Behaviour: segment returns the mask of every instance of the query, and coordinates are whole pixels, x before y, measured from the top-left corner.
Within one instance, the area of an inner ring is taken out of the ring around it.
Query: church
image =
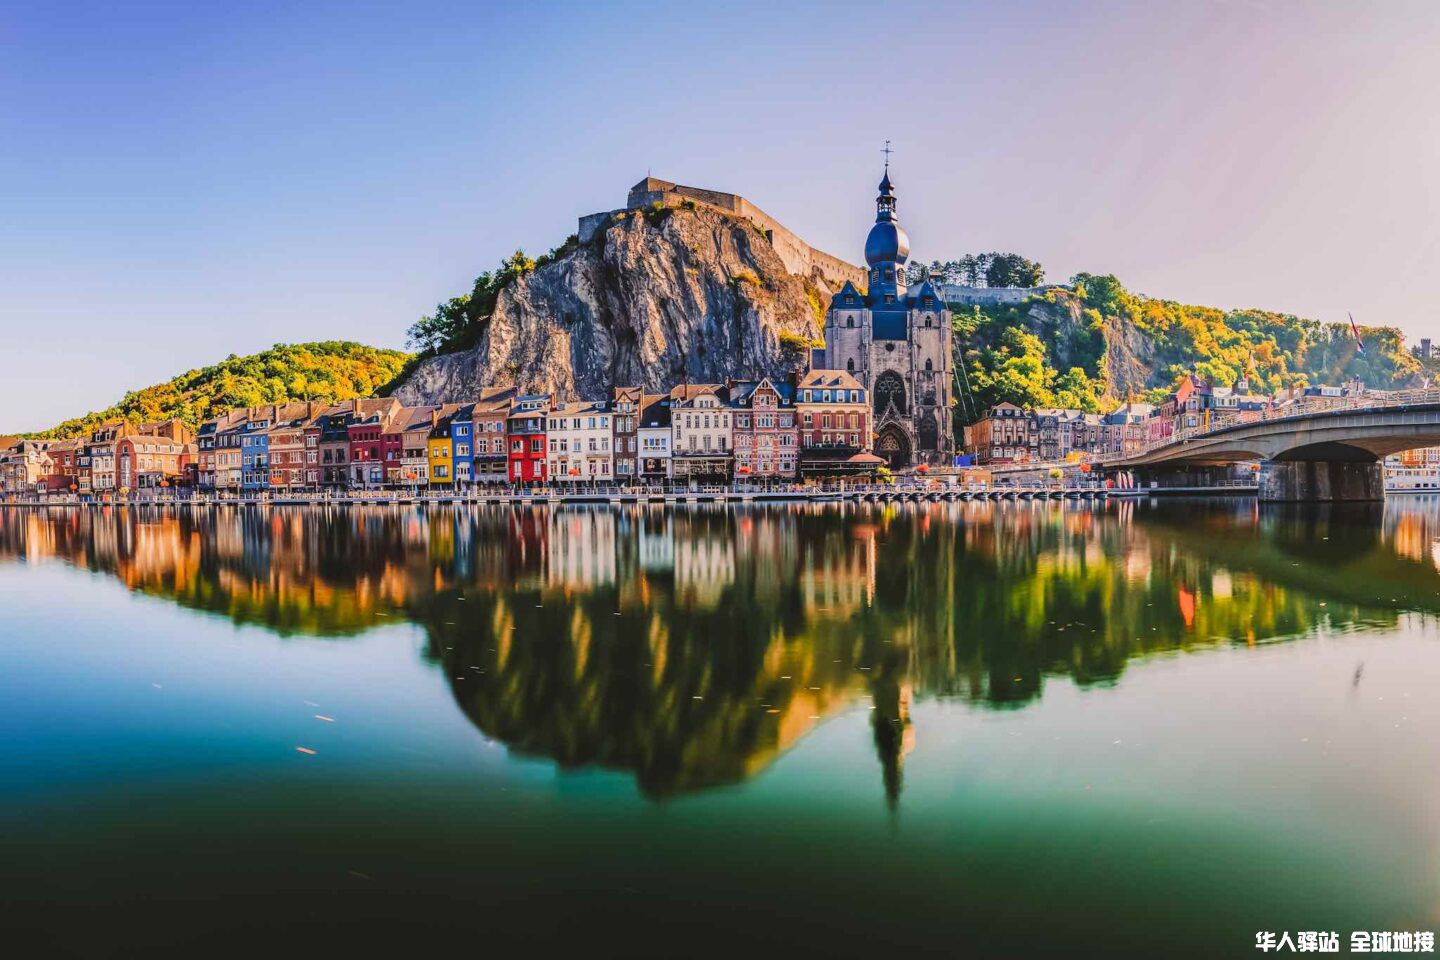
[[[923,464],[934,466],[949,465],[954,449],[951,403],[952,319],[937,285],[929,277],[912,289],[906,283],[906,265],[909,258],[909,239],[897,220],[895,192],[887,166],[877,195],[877,217],[865,244],[868,289],[863,293],[848,281],[832,299],[825,320],[824,349],[816,351],[825,368],[849,371],[869,390],[874,410],[874,451],[895,467]]]

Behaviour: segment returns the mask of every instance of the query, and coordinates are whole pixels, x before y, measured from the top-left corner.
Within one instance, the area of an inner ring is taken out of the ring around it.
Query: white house
[[[555,403],[549,411],[547,420],[548,474],[553,483],[608,482],[613,481],[612,415],[605,400]]]

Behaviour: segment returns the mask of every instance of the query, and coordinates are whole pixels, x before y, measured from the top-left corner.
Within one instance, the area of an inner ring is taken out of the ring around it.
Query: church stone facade
[[[876,222],[865,243],[868,289],[863,294],[849,281],[832,299],[826,318],[823,363],[824,368],[849,371],[869,390],[874,410],[874,451],[897,467],[921,464],[936,466],[950,464],[954,449],[951,409],[952,320],[938,285],[928,278],[913,289],[906,286],[905,266],[909,258],[909,239],[897,220],[894,190],[887,170],[879,186]]]

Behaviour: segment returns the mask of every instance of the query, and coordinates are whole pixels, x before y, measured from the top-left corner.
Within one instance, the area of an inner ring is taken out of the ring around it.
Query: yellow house
[[[448,485],[453,483],[453,444],[450,434],[450,420],[446,418],[437,421],[428,439],[428,483]]]

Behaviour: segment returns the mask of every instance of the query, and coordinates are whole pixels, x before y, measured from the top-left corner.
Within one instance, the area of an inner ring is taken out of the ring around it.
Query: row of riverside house
[[[483,388],[472,402],[407,407],[394,398],[358,399],[336,404],[294,403],[236,410],[202,424],[198,432],[196,484],[201,490],[249,494],[263,491],[372,490],[430,487],[455,489],[498,484],[625,484],[677,481],[792,480],[803,477],[870,474],[884,462],[873,454],[868,393],[850,373],[814,369],[791,381],[766,379],[715,384],[686,384],[656,395],[635,387],[619,387],[605,400],[568,400],[501,387]]]
[[[178,419],[136,425],[123,421],[107,422],[95,428],[84,438],[61,440],[0,438],[0,496],[39,496],[72,494],[87,498],[98,498],[135,491],[194,485],[197,447],[188,428]]]
[[[636,387],[619,387],[605,400],[567,400],[500,387],[483,388],[472,402],[411,407],[393,398],[356,399],[337,403],[293,402],[238,409],[203,422],[193,437],[179,421],[144,425],[106,424],[85,440],[50,441],[0,440],[0,493],[15,495],[77,494],[84,498],[170,487],[248,496],[260,493],[421,488],[464,489],[480,485],[583,484],[621,485],[675,482],[790,481],[808,477],[871,474],[885,462],[871,453],[873,425],[868,393],[853,375],[843,371],[813,370],[793,378],[682,385],[655,395]]]

